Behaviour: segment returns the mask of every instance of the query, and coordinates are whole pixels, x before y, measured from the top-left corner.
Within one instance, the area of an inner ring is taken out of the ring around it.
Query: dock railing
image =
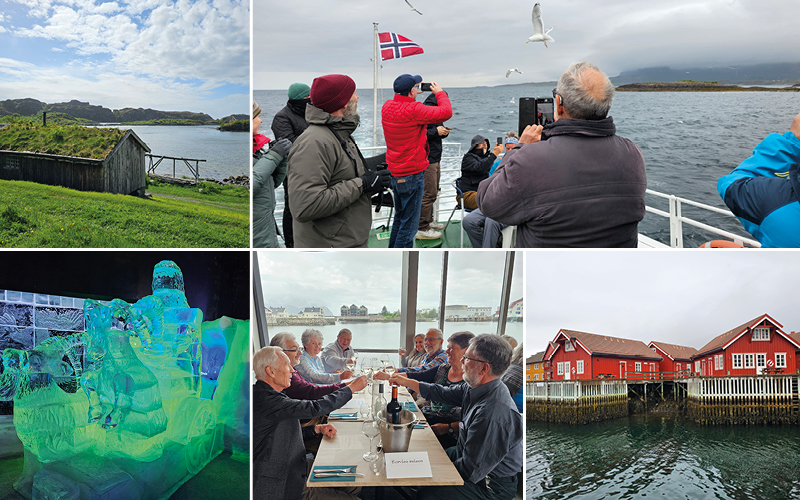
[[[618,398],[627,399],[627,382],[623,380],[607,380],[591,379],[587,380],[545,381],[527,382],[526,391],[526,396],[529,400],[541,402],[576,402],[586,399],[601,399],[605,401]]]
[[[697,377],[687,380],[687,394],[689,398],[704,403],[714,403],[726,401],[754,402],[763,400],[782,401],[798,401],[798,384],[800,377],[796,374],[788,374],[786,375],[758,375],[714,377]]]
[[[147,168],[147,174],[155,173],[156,168],[161,164],[163,160],[172,160],[173,163],[172,168],[172,177],[176,179],[176,163],[181,160],[193,175],[196,183],[199,181],[199,162],[205,162],[205,159],[195,159],[179,157],[172,157],[159,155],[147,154],[145,156],[150,159]],[[190,162],[194,162],[194,166],[190,163]]]

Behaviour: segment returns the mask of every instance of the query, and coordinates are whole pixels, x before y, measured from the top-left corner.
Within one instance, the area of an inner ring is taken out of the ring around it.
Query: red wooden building
[[[545,351],[544,359],[549,361],[553,380],[612,378],[636,378],[649,377],[648,373],[656,374],[662,358],[640,341],[561,329]],[[630,372],[641,372],[636,375]]]
[[[795,360],[796,364],[794,368],[794,373],[800,374],[800,348],[795,353]],[[800,344],[800,332],[792,331],[789,336],[798,344]]]
[[[703,347],[692,357],[694,373],[702,376],[749,375],[768,373],[790,373],[797,369],[797,350],[800,350],[800,342],[781,330],[782,325],[768,315],[764,314],[718,336]]]
[[[698,351],[692,347],[675,345],[657,341],[651,341],[648,345],[654,352],[662,357],[662,360],[659,367],[659,371],[663,374],[661,378],[674,378],[678,372],[691,372],[692,358]]]

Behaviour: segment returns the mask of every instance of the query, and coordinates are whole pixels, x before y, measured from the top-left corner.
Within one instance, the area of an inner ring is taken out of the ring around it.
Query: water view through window
[[[430,328],[442,327],[444,338],[461,331],[470,331],[476,334],[501,332],[523,341],[522,254],[512,256],[513,265],[508,265],[509,254],[505,252],[402,252],[384,251],[356,252],[262,252],[257,253],[269,337],[284,331],[300,336],[305,329],[314,328],[323,333],[325,345],[333,342],[342,327],[352,330],[352,345],[355,350],[384,350],[392,357],[394,364],[398,362],[398,347],[413,347],[413,333],[424,333]],[[508,318],[499,329],[500,311],[506,266],[511,267],[510,291],[506,307]],[[401,322],[404,305],[416,309],[416,317],[411,325]],[[412,261],[407,270],[406,281],[412,283],[404,285],[404,259]],[[442,312],[443,284],[445,308]],[[448,272],[443,283],[443,269]]]

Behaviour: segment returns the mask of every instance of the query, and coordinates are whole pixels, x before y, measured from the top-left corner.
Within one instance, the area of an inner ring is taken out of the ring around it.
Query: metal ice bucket
[[[378,412],[377,419],[380,425],[380,432],[383,451],[388,453],[395,452],[407,452],[409,445],[413,428],[418,423],[418,419],[413,412],[403,409],[400,414],[400,424],[392,424],[386,420],[386,411],[385,409]]]

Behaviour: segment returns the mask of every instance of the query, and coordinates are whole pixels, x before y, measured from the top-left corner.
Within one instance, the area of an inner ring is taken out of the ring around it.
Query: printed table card
[[[385,471],[387,479],[427,477],[432,477],[432,472],[427,452],[400,452],[396,453],[385,453]]]

